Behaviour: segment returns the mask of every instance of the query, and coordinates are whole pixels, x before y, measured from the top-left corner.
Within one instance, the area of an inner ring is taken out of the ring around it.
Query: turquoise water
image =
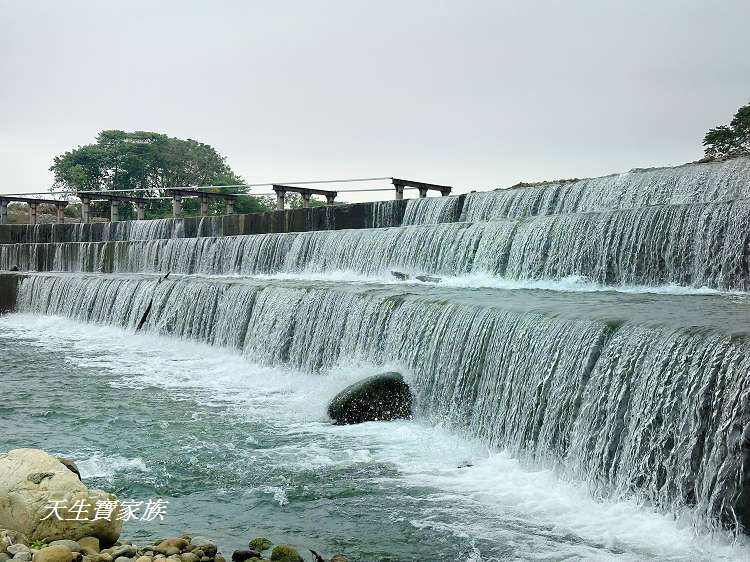
[[[643,560],[740,560],[750,558],[745,540],[699,532],[690,523],[630,501],[594,500],[586,485],[544,467],[526,464],[508,453],[426,420],[339,427],[330,425],[325,415],[326,402],[339,390],[359,378],[400,365],[339,365],[316,374],[259,365],[233,351],[151,334],[134,334],[118,328],[80,323],[64,318],[19,314],[0,317],[2,387],[0,449],[37,446],[75,459],[87,484],[111,490],[122,499],[164,498],[171,502],[164,523],[126,522],[125,537],[138,541],[189,531],[216,538],[226,554],[258,533],[330,555],[341,550],[353,560]]]

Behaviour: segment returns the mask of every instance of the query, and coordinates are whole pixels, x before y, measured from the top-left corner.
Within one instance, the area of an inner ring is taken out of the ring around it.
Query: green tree
[[[705,147],[705,155],[710,158],[715,158],[737,156],[750,154],[750,103],[739,108],[728,126],[724,125],[710,129],[706,134],[703,140],[703,144]]]
[[[235,193],[242,190],[235,187],[244,183],[242,178],[231,170],[225,159],[210,145],[191,139],[183,140],[158,133],[141,131],[129,132],[118,130],[106,130],[99,133],[94,144],[84,145],[56,157],[50,170],[54,173],[56,190],[74,193],[88,191],[103,191],[116,190],[140,196],[162,196],[164,188],[191,186],[220,186],[217,191]],[[270,206],[265,199],[249,196],[240,196],[237,201],[236,210],[243,213],[267,210]],[[166,202],[155,201],[147,206],[147,217],[169,216],[171,206]],[[194,200],[186,200],[185,209],[189,212],[200,207]],[[223,213],[223,205],[215,203],[210,206],[213,213]],[[130,210],[123,209],[125,215],[129,218]]]

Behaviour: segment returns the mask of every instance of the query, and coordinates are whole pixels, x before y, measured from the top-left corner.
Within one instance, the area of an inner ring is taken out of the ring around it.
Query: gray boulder
[[[328,416],[338,425],[362,423],[369,421],[384,421],[407,418],[411,418],[412,400],[411,393],[401,374],[394,372],[388,372],[366,378],[347,387],[332,399],[328,407]]]

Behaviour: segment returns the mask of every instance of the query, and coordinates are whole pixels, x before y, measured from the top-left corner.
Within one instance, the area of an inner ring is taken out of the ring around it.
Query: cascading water
[[[157,278],[33,276],[23,281],[19,293],[21,309],[134,328],[151,302],[146,330],[238,349],[257,362],[318,371],[338,363],[357,361],[398,364],[411,373],[420,416],[446,421],[494,444],[539,461],[550,462],[588,481],[600,495],[618,497],[637,493],[654,504],[678,512],[684,508],[704,520],[746,525],[750,519],[746,489],[747,433],[750,423],[750,340],[723,333],[715,326],[690,329],[673,325],[649,326],[627,316],[631,298],[608,304],[622,316],[616,323],[551,312],[555,305],[536,295],[529,304],[538,312],[498,309],[504,293],[484,298],[484,305],[453,301],[449,293],[434,296],[366,289],[306,288],[300,285],[181,279],[158,282]],[[671,313],[679,314],[683,303],[676,301]]]
[[[165,272],[216,274],[258,274],[349,271],[365,275],[382,275],[392,269],[449,276],[480,274],[515,280],[560,279],[578,275],[597,283],[613,285],[676,285],[745,291],[750,289],[750,201],[691,205],[668,205],[595,213],[579,213],[473,223],[450,223],[407,227],[244,236],[120,242],[20,245],[0,245],[0,268],[9,269],[13,264],[23,270],[85,272]]]
[[[434,224],[448,222],[455,222],[460,219],[463,197],[451,196],[453,197],[426,198],[414,199],[408,200],[403,220],[403,225]]]
[[[272,218],[288,222],[272,224],[267,216],[77,226],[73,228],[32,227],[22,235],[41,243],[0,244],[0,268],[42,272],[23,276],[18,295],[20,311],[66,316],[79,321],[115,325],[133,332],[141,324],[148,335],[169,336],[239,351],[251,362],[278,373],[295,372],[319,379],[359,364],[401,369],[417,395],[416,419],[501,450],[534,467],[552,467],[563,481],[583,482],[597,499],[640,502],[701,528],[747,530],[750,523],[750,299],[750,218],[750,158],[739,159],[462,196],[374,203],[352,219],[351,209],[331,207],[314,215],[299,210]],[[389,271],[440,275],[444,283],[399,283]],[[581,277],[599,285],[595,291],[562,292],[563,279]],[[499,281],[471,289],[473,277]],[[509,280],[516,282],[515,290],[497,289]],[[543,291],[527,287],[549,279]],[[272,232],[265,234],[224,236],[244,232]],[[696,290],[705,287],[733,293]]]
[[[750,158],[743,157],[720,162],[687,165],[671,168],[636,170],[623,174],[588,179],[551,182],[523,187],[468,194],[463,206],[461,221],[479,221],[530,216],[601,211],[663,205],[730,201],[750,198]]]

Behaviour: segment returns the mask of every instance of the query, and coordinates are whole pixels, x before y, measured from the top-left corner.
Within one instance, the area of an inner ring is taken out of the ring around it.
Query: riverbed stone
[[[33,557],[33,562],[70,562],[74,559],[74,555],[72,551],[66,547],[61,545],[49,546],[38,551]]]
[[[98,554],[100,551],[100,543],[97,537],[86,536],[78,540],[81,549],[80,551],[86,555],[90,556],[94,554]]]
[[[411,417],[412,400],[411,393],[401,374],[394,372],[387,372],[366,378],[345,388],[330,401],[328,408],[328,416],[338,425],[362,423],[369,421],[384,421]]]
[[[254,549],[241,549],[239,550],[235,550],[232,554],[232,562],[244,562],[255,557],[260,557],[261,553]]]
[[[16,560],[22,562],[30,562],[32,559],[32,552],[28,551],[23,551],[25,552],[20,552],[16,553],[13,557],[13,560]]]
[[[11,559],[10,555],[9,555],[5,552],[0,552],[0,562],[5,562]]]
[[[47,540],[66,539],[76,540],[85,536],[96,536],[104,543],[111,544],[118,539],[122,526],[122,521],[117,521],[113,513],[111,520],[101,519],[93,520],[94,508],[97,501],[116,501],[116,497],[100,490],[89,489],[67,468],[58,460],[41,449],[16,449],[0,455],[0,528],[7,528],[22,532],[31,540],[43,539]],[[77,503],[84,506],[79,520],[64,520],[76,517],[78,513],[69,511]],[[59,506],[58,512],[63,520],[52,514],[50,506]]]
[[[151,556],[148,556],[144,555],[139,557],[134,561],[137,562],[153,562],[153,560]]]
[[[262,551],[270,549],[274,544],[268,539],[264,537],[254,537],[249,543],[249,547],[257,550]]]
[[[48,546],[64,546],[68,548],[73,552],[81,552],[81,546],[79,542],[67,539],[61,539],[50,542]]]
[[[28,552],[31,550],[24,544],[19,543],[10,545],[6,549],[6,551],[9,555],[14,556],[19,553],[24,552]]]
[[[282,544],[274,547],[271,554],[270,560],[274,562],[304,562],[303,559],[295,548],[289,545]]]
[[[195,550],[199,550],[203,552],[201,556],[206,555],[204,556],[214,557],[217,552],[217,547],[215,542],[205,537],[201,536],[196,536],[191,539],[191,546],[196,548],[192,551],[198,554]]]
[[[111,552],[111,556],[115,559],[122,557],[131,558],[135,556],[137,552],[137,548],[133,545],[129,544],[125,544],[120,546],[115,547]]]
[[[114,562],[132,562],[130,558],[126,556],[119,556],[114,559]]]
[[[31,541],[23,533],[10,529],[2,529],[0,532],[0,553],[7,553],[7,547],[14,544],[27,544]]]
[[[330,560],[329,562],[348,562],[348,560],[344,555],[340,554],[335,554]]]
[[[181,554],[180,555],[180,559],[184,562],[199,562],[201,557],[197,556],[194,552],[185,552]]]

